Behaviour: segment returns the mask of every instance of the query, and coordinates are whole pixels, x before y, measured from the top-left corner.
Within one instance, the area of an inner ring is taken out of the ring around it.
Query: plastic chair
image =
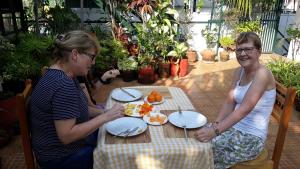
[[[22,140],[23,148],[27,169],[35,169],[35,162],[31,143],[30,130],[28,118],[28,109],[29,99],[32,91],[32,87],[31,80],[27,80],[25,83],[25,88],[22,93],[17,94],[16,97],[16,111],[18,115],[20,127],[21,136]]]
[[[276,83],[276,100],[273,108],[272,115],[276,120],[279,124],[274,150],[272,155],[272,159],[268,159],[268,152],[266,148],[265,147],[263,151],[262,152],[256,159],[237,164],[234,166],[230,168],[232,169],[278,169],[280,159],[284,144],[286,133],[288,128],[288,124],[291,116],[293,105],[294,99],[296,95],[296,89],[292,87],[287,88],[285,87],[281,84],[277,82]]]

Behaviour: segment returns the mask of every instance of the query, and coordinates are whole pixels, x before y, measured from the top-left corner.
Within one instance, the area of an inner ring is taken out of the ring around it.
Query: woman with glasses
[[[30,105],[30,112],[31,132],[33,149],[39,165],[43,169],[57,169],[61,168],[76,169],[91,169],[93,166],[93,150],[96,145],[97,137],[97,129],[102,125],[107,122],[123,116],[124,107],[119,104],[114,105],[113,107],[102,114],[95,112],[90,112],[88,108],[88,100],[76,77],[79,76],[86,76],[91,67],[95,62],[95,57],[99,52],[100,46],[96,38],[85,32],[81,31],[72,31],[58,37],[55,41],[55,48],[53,53],[54,57],[54,63],[45,73],[36,86],[32,93]]]
[[[252,160],[256,158],[260,154],[263,149],[267,135],[269,119],[272,111],[276,96],[275,81],[271,71],[259,62],[259,58],[261,54],[261,41],[258,35],[253,32],[246,32],[240,34],[236,41],[236,54],[237,60],[241,67],[237,69],[234,75],[232,85],[228,93],[228,95],[223,105],[220,110],[215,122],[211,123],[208,127],[202,128],[196,132],[195,136],[199,141],[204,142],[212,141],[213,147],[214,163],[216,169],[222,169],[229,168],[235,164],[245,161]]]

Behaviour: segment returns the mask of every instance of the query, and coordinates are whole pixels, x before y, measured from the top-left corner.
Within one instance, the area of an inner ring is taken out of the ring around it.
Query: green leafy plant
[[[260,23],[257,19],[256,21],[252,21],[242,22],[237,25],[236,24],[236,29],[234,30],[238,33],[247,32],[253,32],[260,33],[261,31]]]
[[[179,43],[175,41],[175,45],[174,49],[167,54],[167,56],[171,56],[175,58],[180,59],[184,58],[186,56],[186,52],[188,49],[187,45],[184,42],[180,43]]]
[[[292,45],[292,49],[291,47],[292,53],[292,60],[296,59],[295,58],[295,56],[300,50],[300,44],[299,46],[300,42],[300,25],[298,25],[298,27],[289,27],[287,30],[287,35],[290,37],[288,38],[291,42],[290,45]]]
[[[49,26],[50,26],[51,32],[53,34],[57,34],[66,32],[72,30],[78,29],[79,27],[80,19],[77,14],[76,14],[69,8],[63,8],[57,5],[53,8],[50,8],[49,12],[47,13]]]
[[[35,76],[40,76],[40,71],[43,66],[48,65],[51,59],[51,53],[50,49],[53,43],[53,37],[50,36],[40,37],[34,34],[26,34],[22,36],[20,43],[16,45],[16,49],[14,52],[13,57],[10,58],[5,66],[3,74],[3,80],[26,80],[27,78],[31,78]]]
[[[129,5],[132,13],[134,13],[141,19],[142,23],[133,24],[136,30],[138,42],[138,46],[141,48],[139,55],[139,64],[144,64],[154,63],[150,60],[158,57],[162,57],[164,61],[168,61],[167,54],[172,45],[173,45],[174,39],[177,33],[174,25],[178,17],[178,13],[172,6],[170,0],[161,1],[163,0],[156,1],[132,1]],[[143,60],[149,63],[141,63],[142,59]],[[142,57],[147,57],[144,59],[140,58]]]
[[[131,57],[126,58],[120,59],[118,61],[118,69],[123,71],[127,71],[136,70],[138,69],[138,62],[134,59],[136,58]]]
[[[111,68],[116,66],[118,60],[121,59],[126,58],[130,55],[129,54],[127,50],[120,41],[112,39],[106,39],[99,42],[101,47],[99,55],[96,59],[95,67],[98,69],[103,70],[107,70]]]
[[[200,12],[204,6],[204,0],[198,0],[197,2],[197,6],[196,4],[198,11],[199,12]]]
[[[282,59],[278,59],[268,63],[267,66],[272,72],[277,81],[278,81],[287,87],[291,87],[292,86],[296,88],[296,92],[298,97],[300,97],[300,63],[295,62],[293,61],[289,61]]]
[[[234,43],[234,39],[229,36],[225,36],[225,37],[220,38],[219,42],[222,47],[226,50],[232,49],[233,46],[235,42]]]
[[[206,40],[206,43],[208,48],[212,48],[216,45],[217,37],[217,28],[210,29],[209,25],[208,27],[207,25],[206,28],[201,31],[201,32],[203,36]]]
[[[241,13],[241,16],[246,17],[251,17],[253,9],[252,11],[252,9],[256,7],[257,10],[258,6],[262,8],[263,9],[268,10],[266,9],[272,8],[272,4],[274,4],[274,0],[224,0],[225,4],[230,8],[234,8],[238,9]]]

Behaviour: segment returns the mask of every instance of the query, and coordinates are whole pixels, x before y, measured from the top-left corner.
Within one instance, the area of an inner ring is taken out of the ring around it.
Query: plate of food
[[[122,102],[130,102],[135,101],[141,98],[143,95],[139,90],[128,88],[118,88],[113,91],[111,95],[112,99]]]
[[[149,94],[149,95],[144,98],[144,101],[146,101],[151,104],[154,105],[160,104],[164,102],[165,101],[163,96],[158,92],[154,90]]]
[[[135,117],[143,117],[143,116],[148,114],[153,111],[153,106],[147,102],[141,101],[135,101],[137,102],[132,102],[124,104],[125,110],[124,114],[128,116]]]
[[[123,137],[128,137],[138,135],[144,132],[147,128],[147,123],[141,119],[132,117],[124,117],[111,121],[106,124],[106,131],[111,134],[116,136]]]
[[[176,112],[174,112],[168,116],[170,123],[178,127],[183,128],[184,125],[186,125],[186,128],[189,129],[197,128],[201,127],[207,123],[207,119],[205,116],[198,112],[192,111],[186,111],[182,110],[182,113]]]
[[[151,112],[150,114],[143,116],[143,120],[147,122],[148,124],[153,125],[162,125],[166,123],[167,123],[168,119],[167,116],[161,113]]]

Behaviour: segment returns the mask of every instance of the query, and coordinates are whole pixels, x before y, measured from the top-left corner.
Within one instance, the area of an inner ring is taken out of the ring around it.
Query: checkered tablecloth
[[[190,137],[187,143],[184,138],[165,138],[162,126],[154,126],[148,125],[151,137],[151,143],[121,144],[105,144],[105,135],[106,133],[104,125],[99,131],[98,144],[94,151],[94,169],[213,169],[213,157],[211,143],[202,143]],[[157,110],[173,110],[179,106],[184,110],[189,110],[194,109],[194,107],[187,96],[180,88],[172,87],[168,87],[169,91],[172,96],[171,100],[166,98],[164,103],[156,106]],[[154,89],[162,86],[135,86],[134,88],[142,89],[145,88],[152,88]],[[116,102],[110,97],[107,102],[107,107],[110,107]]]

